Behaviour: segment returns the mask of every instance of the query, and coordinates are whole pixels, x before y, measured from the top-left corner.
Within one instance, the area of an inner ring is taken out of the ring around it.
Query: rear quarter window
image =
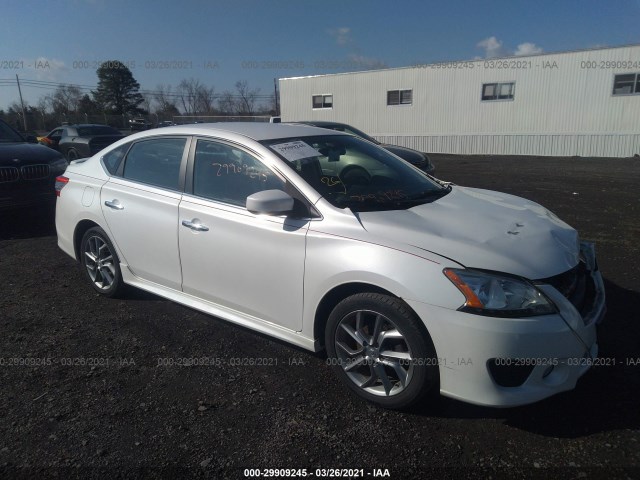
[[[127,143],[110,151],[102,157],[102,161],[104,166],[110,175],[115,175],[121,162],[129,148],[132,143]]]

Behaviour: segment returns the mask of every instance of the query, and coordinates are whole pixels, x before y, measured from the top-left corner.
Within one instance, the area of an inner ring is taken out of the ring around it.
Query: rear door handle
[[[197,231],[204,232],[209,230],[210,229],[206,226],[201,224],[198,219],[193,219],[192,221],[184,220],[182,220],[182,225],[192,230]]]
[[[116,199],[115,199],[111,201],[105,201],[104,204],[106,206],[113,209],[118,210],[123,210],[124,208],[124,206],[120,204],[118,200]]]

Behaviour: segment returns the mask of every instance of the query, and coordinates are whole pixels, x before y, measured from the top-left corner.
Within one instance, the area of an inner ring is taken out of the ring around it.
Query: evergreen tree
[[[115,114],[123,114],[127,113],[135,115],[144,112],[139,106],[144,100],[142,96],[139,92],[140,85],[134,78],[130,70],[125,65],[118,61],[106,61],[97,69],[97,75],[99,80],[97,90],[93,93],[95,101],[108,113]]]

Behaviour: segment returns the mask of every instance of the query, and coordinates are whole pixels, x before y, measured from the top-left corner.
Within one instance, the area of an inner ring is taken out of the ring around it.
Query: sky
[[[40,97],[53,92],[57,83],[84,85],[88,89],[97,85],[96,69],[100,61],[118,60],[128,65],[143,90],[154,91],[160,84],[176,86],[181,80],[193,78],[215,88],[216,93],[232,90],[237,81],[245,81],[266,96],[274,91],[274,78],[290,77],[489,57],[554,52],[640,43],[640,0],[578,0],[530,1],[500,0],[489,2],[478,0],[443,1],[375,0],[155,0],[83,0],[31,1],[0,0],[0,109],[19,99],[15,82],[1,81],[19,79],[52,82],[47,86],[23,86],[23,97],[31,105],[36,105]]]

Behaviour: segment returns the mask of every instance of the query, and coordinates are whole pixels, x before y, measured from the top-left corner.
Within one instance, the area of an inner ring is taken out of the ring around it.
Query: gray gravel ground
[[[145,293],[135,291],[125,300],[108,300],[93,293],[75,263],[57,248],[51,209],[0,215],[0,431],[0,478],[58,478],[179,477],[244,478],[244,469],[296,468],[315,474],[317,468],[361,468],[368,479],[375,469],[388,469],[391,478],[640,478],[640,159],[433,156],[439,177],[461,184],[509,192],[541,202],[596,243],[599,263],[606,280],[609,312],[599,332],[601,357],[615,360],[615,365],[594,367],[579,383],[576,389],[530,406],[504,410],[477,407],[446,399],[404,413],[385,411],[362,402],[340,386],[320,354],[312,354]],[[208,366],[177,366],[182,359],[201,358]]]

